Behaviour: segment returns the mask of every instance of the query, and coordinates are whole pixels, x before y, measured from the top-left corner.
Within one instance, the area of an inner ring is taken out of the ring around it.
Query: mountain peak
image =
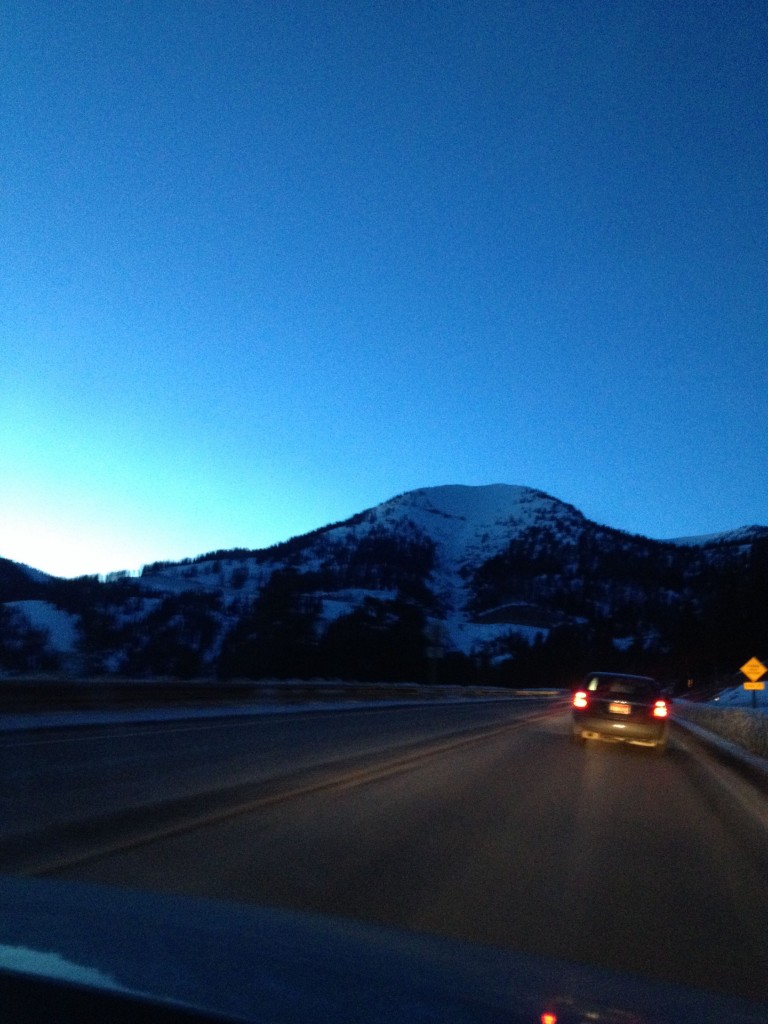
[[[550,516],[556,511],[560,514],[564,512],[583,518],[575,508],[541,491],[525,486],[505,484],[471,485],[452,484],[418,489],[404,493],[384,503],[378,509],[412,509],[487,525],[507,524],[512,520],[522,523],[531,523]]]
[[[434,545],[437,566],[452,575],[475,568],[485,560],[499,553],[515,538],[531,528],[545,529],[559,538],[571,537],[583,528],[586,520],[576,508],[533,488],[504,484],[495,484],[475,486],[454,484],[417,489],[397,496],[370,510],[366,515],[368,526],[395,532],[414,531]],[[464,588],[456,577],[447,589]]]

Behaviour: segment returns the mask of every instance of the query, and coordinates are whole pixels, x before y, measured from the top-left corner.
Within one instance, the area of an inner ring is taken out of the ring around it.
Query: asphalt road
[[[508,701],[298,712],[225,717],[134,722],[112,725],[53,728],[0,733],[0,870],[13,865],[12,849],[36,851],[47,834],[53,850],[79,836],[84,849],[90,848],[103,819],[107,842],[113,842],[116,828],[130,835],[151,815],[153,829],[192,817],[200,818],[265,798],[265,793],[306,788],[310,772],[315,784],[381,761],[423,753],[424,744],[450,742],[503,726],[548,705],[546,700],[520,699]],[[67,823],[76,823],[72,836],[63,835]]]
[[[188,766],[173,793],[189,795],[201,777],[211,781],[210,750],[225,744],[216,772],[229,762],[227,782],[190,817],[190,802],[178,801],[147,830],[146,841],[131,847],[126,822],[110,838],[124,850],[49,871],[60,877],[314,910],[610,967],[726,993],[768,999],[768,819],[764,796],[702,756],[694,744],[676,734],[665,758],[643,749],[590,744],[584,750],[567,742],[567,716],[560,712],[522,722],[515,706],[491,705],[290,717],[225,727],[217,736],[154,731],[153,795],[182,748],[191,748],[202,777]],[[142,758],[130,759],[127,746],[101,788],[142,767]],[[86,762],[72,752],[73,777],[86,778]]]

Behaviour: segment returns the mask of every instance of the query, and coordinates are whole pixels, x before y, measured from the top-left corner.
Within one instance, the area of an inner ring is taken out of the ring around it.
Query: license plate
[[[609,704],[609,712],[617,714],[629,715],[631,710],[630,704],[614,702]]]

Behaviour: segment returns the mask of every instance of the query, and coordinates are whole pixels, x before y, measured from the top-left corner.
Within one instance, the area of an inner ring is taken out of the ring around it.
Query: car
[[[574,691],[572,698],[572,741],[583,744],[587,739],[601,739],[650,747],[663,754],[668,740],[670,712],[669,700],[658,681],[650,677],[608,672],[592,672],[586,676],[581,686]]]

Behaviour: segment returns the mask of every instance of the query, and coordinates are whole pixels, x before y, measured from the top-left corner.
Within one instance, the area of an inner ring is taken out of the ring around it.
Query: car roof
[[[604,671],[588,672],[585,678],[589,679],[598,678],[607,678],[621,680],[640,680],[659,686],[658,681],[652,677],[632,674],[610,672]]]

